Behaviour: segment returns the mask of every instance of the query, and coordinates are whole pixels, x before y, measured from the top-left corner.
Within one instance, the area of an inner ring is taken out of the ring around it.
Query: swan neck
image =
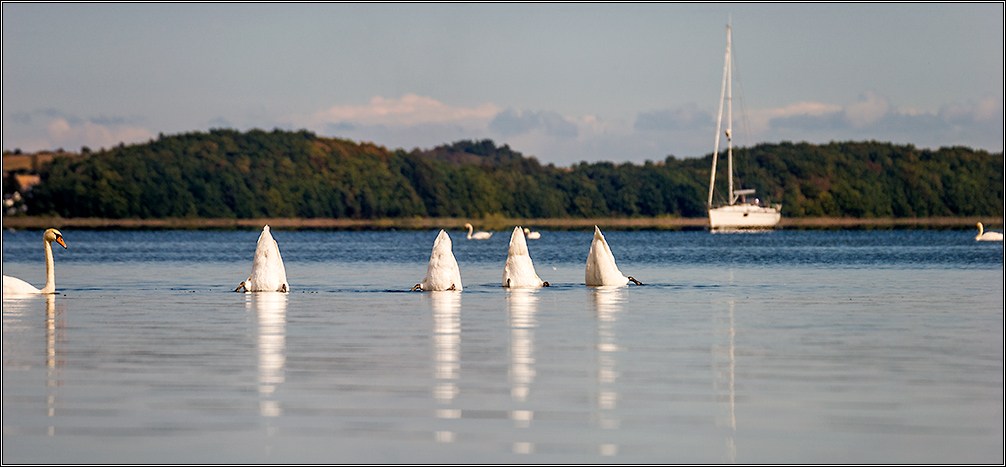
[[[53,253],[51,243],[51,242],[45,240],[44,245],[46,261],[46,280],[44,288],[40,292],[44,294],[51,294],[55,293],[55,279]]]

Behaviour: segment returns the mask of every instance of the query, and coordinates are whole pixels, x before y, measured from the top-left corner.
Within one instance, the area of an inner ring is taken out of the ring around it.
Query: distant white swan
[[[248,279],[240,284],[235,291],[239,291],[243,289],[247,292],[289,292],[289,286],[284,266],[277,243],[273,238],[270,232],[270,227],[266,224],[258,240],[253,261],[252,271]]]
[[[519,226],[514,228],[509,244],[508,255],[504,268],[502,286],[514,288],[521,287],[549,287],[548,282],[542,281],[536,274],[522,229]]]
[[[524,233],[527,239],[539,239],[541,236],[540,232],[536,231],[530,231],[530,229],[526,228],[524,228]]]
[[[413,291],[418,290],[427,291],[462,290],[462,285],[459,267],[452,251],[452,243],[447,233],[442,229],[434,242],[426,276],[423,281],[412,288]]]
[[[471,223],[466,223],[465,226],[468,230],[467,239],[471,239],[480,240],[488,239],[492,236],[491,232],[480,231],[473,234],[473,227]]]
[[[44,286],[41,290],[22,280],[14,277],[2,275],[2,290],[4,296],[11,295],[38,294],[55,294],[55,280],[53,256],[51,242],[55,241],[66,249],[66,245],[60,232],[54,228],[50,228],[43,233],[43,238],[46,266],[46,281]]]
[[[609,246],[601,232],[597,226],[595,226],[595,231],[587,261],[585,271],[585,282],[587,286],[618,286],[625,285],[631,281],[637,285],[642,285],[641,283],[630,276],[626,277],[619,270]]]
[[[1004,237],[1003,233],[996,232],[994,231],[984,232],[984,228],[982,222],[977,222],[978,233],[976,237],[975,236],[976,241],[1003,241]]]

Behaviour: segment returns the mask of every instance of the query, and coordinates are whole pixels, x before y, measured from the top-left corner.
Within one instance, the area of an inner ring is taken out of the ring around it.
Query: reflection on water
[[[17,367],[29,369],[44,361],[44,391],[45,435],[51,437],[56,435],[56,419],[64,408],[61,393],[64,383],[66,331],[65,305],[61,304],[57,309],[55,294],[3,297],[4,363],[5,372],[15,362]],[[44,351],[39,355],[38,351],[19,348],[16,341],[8,339],[15,336],[27,338],[26,347],[42,349],[40,341],[44,339]],[[7,391],[7,381],[5,378],[5,423],[8,406]],[[33,394],[39,393],[37,387],[32,387],[28,390]],[[45,306],[44,319],[40,309],[44,300]],[[5,424],[4,430],[6,435],[8,428]]]
[[[530,389],[535,377],[534,338],[534,329],[537,325],[536,318],[538,289],[514,288],[507,292],[507,302],[510,330],[510,354],[511,358],[510,371],[511,396],[516,408],[510,411],[509,415],[517,428],[529,428],[534,416],[534,411],[526,407]],[[513,442],[512,451],[518,454],[530,454],[534,452],[534,443],[527,441]]]
[[[735,345],[734,300],[729,300],[727,317],[718,319],[720,326],[725,327],[721,331],[718,326],[717,338],[712,349],[714,374],[714,390],[721,407],[721,413],[717,420],[717,425],[725,425],[729,427],[730,431],[726,441],[727,455],[729,462],[736,463],[736,452],[735,439],[736,431],[735,400]],[[725,340],[725,344],[720,343]]]
[[[285,355],[287,294],[274,292],[246,293],[246,309],[255,311],[258,323],[258,391],[260,395],[260,415],[266,417],[276,417],[282,415],[282,409],[275,397],[275,393],[279,385],[284,382]]]
[[[433,335],[435,356],[434,365],[434,376],[435,380],[434,397],[441,407],[437,409],[437,419],[461,419],[461,410],[450,406],[459,392],[457,381],[460,376],[460,326],[461,292],[453,291],[431,291],[429,294],[432,304],[434,323],[434,331]],[[439,430],[435,432],[435,437],[438,442],[449,443],[456,441],[456,432],[446,430]]]
[[[66,324],[61,312],[58,320],[57,316],[54,293],[45,296],[46,302],[46,363],[47,377],[46,381],[47,389],[47,417],[52,418],[56,416],[57,400],[62,382],[62,371],[65,365],[65,361],[57,347],[59,342],[65,341],[65,334]],[[51,422],[47,429],[47,436],[55,436],[55,426]]]
[[[355,463],[562,463],[976,463],[1001,465],[1003,449],[1003,293],[1002,246],[953,241],[954,232],[776,232],[770,235],[715,235],[681,232],[620,232],[628,263],[650,279],[645,287],[588,288],[582,285],[583,232],[555,233],[537,244],[545,258],[552,251],[554,288],[504,290],[497,281],[505,242],[458,242],[456,251],[471,285],[462,292],[398,293],[386,284],[406,284],[430,254],[416,234],[289,232],[291,279],[307,285],[295,294],[234,294],[231,280],[247,267],[213,248],[258,232],[166,233],[80,231],[81,245],[60,262],[60,295],[3,300],[3,463]],[[14,275],[37,268],[36,261],[10,262],[11,237],[4,233],[4,272]],[[412,264],[371,259],[374,248],[385,258],[421,257]],[[156,246],[152,261],[143,245],[167,239],[171,247]],[[34,252],[36,233],[22,243]]]
[[[620,422],[616,410],[619,396],[616,389],[615,384],[619,374],[616,368],[616,354],[620,349],[616,341],[614,326],[622,309],[624,301],[625,287],[618,286],[614,287],[598,287],[590,289],[597,321],[597,379],[598,385],[596,422],[599,427],[606,430],[619,429]],[[613,456],[618,454],[618,444],[604,443],[599,446],[600,455]]]

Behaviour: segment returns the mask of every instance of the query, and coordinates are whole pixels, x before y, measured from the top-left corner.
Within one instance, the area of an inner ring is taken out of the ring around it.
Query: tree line
[[[668,156],[664,161],[639,164],[602,162],[556,167],[487,140],[467,140],[426,150],[390,150],[374,144],[318,136],[310,131],[216,130],[159,137],[146,143],[103,149],[80,158],[58,157],[38,169],[41,181],[23,196],[30,215],[119,218],[248,218],[281,217],[320,218],[480,217],[499,216],[519,218],[620,217],[705,217],[711,157],[683,159]],[[755,188],[763,200],[783,204],[783,216],[880,217],[976,216],[1003,215],[1003,154],[955,146],[932,150],[872,141],[868,142],[834,142],[824,145],[786,142],[734,149],[736,173],[746,188]],[[718,192],[725,192],[725,173],[717,175]],[[7,178],[4,191],[19,189]]]

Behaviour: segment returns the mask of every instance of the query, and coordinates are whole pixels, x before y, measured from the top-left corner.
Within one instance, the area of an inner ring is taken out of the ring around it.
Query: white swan
[[[248,279],[243,282],[237,287],[236,292],[243,289],[247,292],[289,292],[289,286],[284,266],[277,243],[273,238],[270,232],[270,227],[266,224],[257,242],[251,273]]]
[[[509,245],[508,256],[504,267],[502,283],[503,287],[536,287],[549,286],[548,282],[542,281],[536,274],[522,229],[519,226],[514,228]]]
[[[481,231],[473,233],[473,227],[471,223],[466,223],[465,226],[468,230],[467,239],[473,239],[480,240],[489,239],[493,233],[489,232]]]
[[[585,271],[585,282],[587,286],[617,286],[626,285],[630,280],[637,285],[642,285],[641,283],[630,276],[626,277],[619,271],[610,248],[601,232],[597,226],[595,226],[595,231],[587,261]]]
[[[976,241],[1003,241],[1004,237],[1003,233],[996,232],[994,231],[984,232],[983,224],[978,221],[977,226],[979,232],[975,238]]]
[[[55,294],[55,280],[53,256],[51,242],[55,241],[66,249],[66,245],[60,232],[54,228],[50,228],[43,233],[43,238],[46,266],[46,281],[44,286],[41,290],[22,280],[14,277],[2,275],[2,291],[4,296],[11,295],[38,294]]]
[[[540,232],[536,231],[530,231],[530,229],[526,228],[523,229],[525,235],[527,239],[539,239],[541,236]]]
[[[427,274],[423,281],[412,288],[413,291],[418,290],[427,291],[462,290],[462,285],[459,267],[452,251],[452,243],[446,231],[441,230],[434,243],[429,262]]]

